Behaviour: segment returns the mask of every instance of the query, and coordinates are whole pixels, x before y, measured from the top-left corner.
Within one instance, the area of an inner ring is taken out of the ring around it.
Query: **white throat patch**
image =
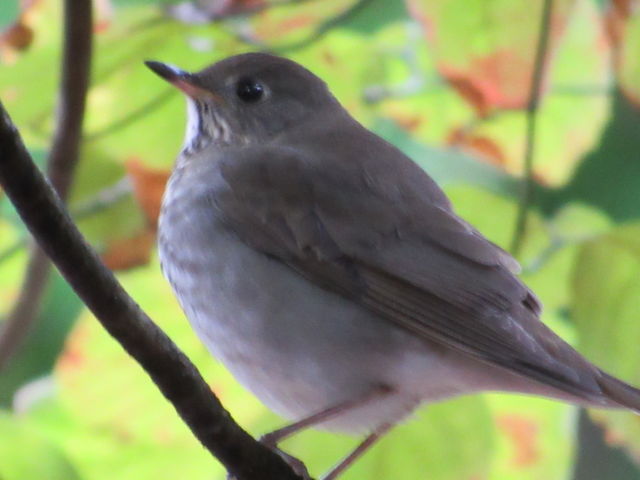
[[[184,142],[183,143],[183,150],[188,150],[192,146],[200,131],[200,115],[195,101],[188,96],[186,97],[187,107],[187,119]]]

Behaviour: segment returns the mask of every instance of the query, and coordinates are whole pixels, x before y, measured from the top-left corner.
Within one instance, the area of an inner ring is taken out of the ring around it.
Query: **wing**
[[[345,162],[328,170],[292,150],[272,147],[244,153],[231,159],[220,158],[219,167],[224,183],[212,200],[222,216],[224,224],[251,247],[287,265],[313,283],[348,298],[374,313],[423,338],[436,341],[483,361],[503,367],[575,395],[587,398],[601,396],[601,391],[594,377],[595,368],[538,320],[540,306],[534,295],[514,274],[518,263],[455,215],[441,191],[419,167],[403,157],[400,168],[386,170],[384,183],[372,181],[371,170],[377,167],[367,164],[364,169]]]

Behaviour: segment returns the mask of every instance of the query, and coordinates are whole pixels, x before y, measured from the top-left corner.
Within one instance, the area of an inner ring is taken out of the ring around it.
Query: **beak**
[[[196,98],[201,97],[207,93],[205,90],[197,85],[195,76],[174,66],[155,61],[144,61],[145,65],[158,75],[182,91],[191,98]]]

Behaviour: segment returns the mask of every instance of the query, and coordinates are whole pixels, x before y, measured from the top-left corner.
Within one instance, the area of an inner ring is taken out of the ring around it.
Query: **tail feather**
[[[613,407],[617,406],[630,409],[636,413],[640,414],[640,390],[606,373],[601,371],[601,375],[598,379],[598,383],[607,399],[614,403]]]

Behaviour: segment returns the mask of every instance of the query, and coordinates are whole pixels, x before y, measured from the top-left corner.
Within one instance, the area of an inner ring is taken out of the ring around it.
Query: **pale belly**
[[[382,424],[401,420],[421,403],[494,387],[495,372],[451,350],[425,342],[375,316],[353,303],[313,285],[282,264],[247,247],[231,235],[220,231],[213,234],[209,231],[206,236],[206,251],[178,247],[195,238],[161,242],[160,254],[164,271],[194,329],[212,354],[225,364],[234,376],[272,410],[290,419],[299,419],[350,399],[356,398],[382,386],[391,392],[363,406],[345,413],[321,427],[356,432],[371,430]]]

